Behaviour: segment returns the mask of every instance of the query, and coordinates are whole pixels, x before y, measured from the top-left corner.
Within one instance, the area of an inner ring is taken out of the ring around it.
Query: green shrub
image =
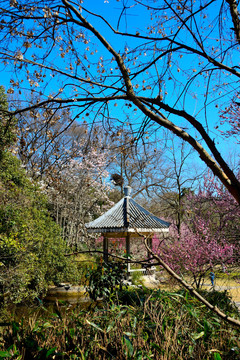
[[[46,197],[42,194],[37,185],[28,178],[18,159],[10,153],[5,152],[0,162],[0,293],[6,294],[5,299],[16,303],[32,299],[45,293],[49,284],[64,281],[78,281],[78,270],[75,262],[70,258],[65,256],[68,251],[67,245],[60,235],[60,229],[56,223],[50,217],[48,211],[48,205]]]
[[[96,267],[89,268],[89,270],[86,276],[87,285],[86,289],[91,299],[95,301],[99,298],[103,297],[107,299],[111,297],[116,295],[116,292],[121,291],[126,274],[126,270],[123,264],[120,262],[110,261],[112,262],[105,263],[100,260]]]

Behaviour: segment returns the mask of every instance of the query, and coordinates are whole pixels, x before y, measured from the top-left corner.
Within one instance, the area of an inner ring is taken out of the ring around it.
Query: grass
[[[52,312],[46,312],[44,316],[37,318],[33,316],[19,321],[13,321],[10,325],[3,328],[3,334],[0,347],[0,359],[8,358],[21,360],[28,359],[90,359],[143,360],[147,359],[166,360],[238,360],[240,355],[240,330],[231,327],[219,319],[185,291],[172,292],[166,291],[144,289],[126,289],[110,303],[103,302],[99,308],[93,304],[86,310],[79,308],[66,307],[60,308],[57,304]],[[223,310],[234,316],[238,316],[236,309],[232,307],[225,293],[211,294],[213,301],[219,302]]]

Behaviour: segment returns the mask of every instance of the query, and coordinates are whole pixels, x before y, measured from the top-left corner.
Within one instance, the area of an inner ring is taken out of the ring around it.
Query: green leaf
[[[214,360],[222,360],[222,359],[219,353],[217,352],[215,352],[214,355]]]
[[[74,328],[70,328],[69,331],[70,336],[73,338],[75,334],[75,329]]]
[[[48,322],[46,322],[43,324],[43,328],[51,328],[54,326]]]
[[[193,353],[193,346],[191,344],[189,347],[189,354],[192,355]]]
[[[86,320],[87,323],[98,330],[104,333],[104,330],[100,328],[97,324],[94,323],[89,321],[90,320]]]
[[[124,335],[127,335],[129,337],[130,336],[135,337],[135,334],[133,333],[128,332],[124,332]]]
[[[206,320],[204,320],[204,337],[206,340],[209,336],[209,334],[211,330],[210,323]]]
[[[149,336],[147,332],[146,331],[143,335],[143,338],[146,342],[148,340]]]
[[[204,331],[203,331],[199,333],[197,333],[192,335],[193,339],[196,340],[204,336]]]
[[[9,358],[13,355],[9,354],[9,352],[5,351],[0,351],[0,359],[3,359],[7,357]]]
[[[55,352],[56,348],[56,347],[53,348],[48,350],[46,354],[46,358]]]
[[[114,326],[114,322],[113,322],[109,325],[108,326],[106,332],[107,333],[111,330],[112,330]]]
[[[124,335],[124,340],[128,350],[128,356],[132,356],[134,351],[133,345],[132,344],[128,336],[126,335]]]

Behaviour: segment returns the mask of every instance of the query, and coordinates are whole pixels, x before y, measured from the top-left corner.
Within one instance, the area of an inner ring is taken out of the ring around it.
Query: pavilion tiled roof
[[[168,231],[170,224],[154,215],[145,209],[130,197],[130,189],[131,188],[127,187],[124,189],[125,193],[125,197],[123,198],[108,211],[98,218],[86,224],[85,225],[88,232],[109,233],[115,233],[128,232],[132,233],[137,232],[141,233],[142,232],[161,232]]]

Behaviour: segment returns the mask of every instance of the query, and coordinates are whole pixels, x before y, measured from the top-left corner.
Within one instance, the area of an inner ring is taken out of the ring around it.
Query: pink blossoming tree
[[[239,251],[238,240],[240,225],[239,217],[240,213],[239,207],[234,199],[219,184],[214,178],[206,177],[204,184],[204,190],[200,189],[197,195],[190,193],[188,197],[185,220],[181,226],[180,233],[175,225],[171,225],[170,237],[161,242],[155,240],[153,251],[159,255],[174,271],[180,275],[187,274],[192,276],[192,283],[197,289],[201,286],[207,272],[220,264],[225,269],[226,266],[237,261],[237,255]]]
[[[164,241],[159,248],[155,248],[154,250],[174,271],[180,275],[187,274],[192,276],[192,283],[197,289],[202,285],[204,277],[208,271],[218,265],[225,265],[233,262],[234,245],[219,237],[212,235],[208,226],[201,218],[200,220],[195,223],[197,231],[193,231],[188,225],[183,224],[181,228],[181,234],[179,238],[177,236],[177,231],[175,227],[171,231],[172,238]]]

